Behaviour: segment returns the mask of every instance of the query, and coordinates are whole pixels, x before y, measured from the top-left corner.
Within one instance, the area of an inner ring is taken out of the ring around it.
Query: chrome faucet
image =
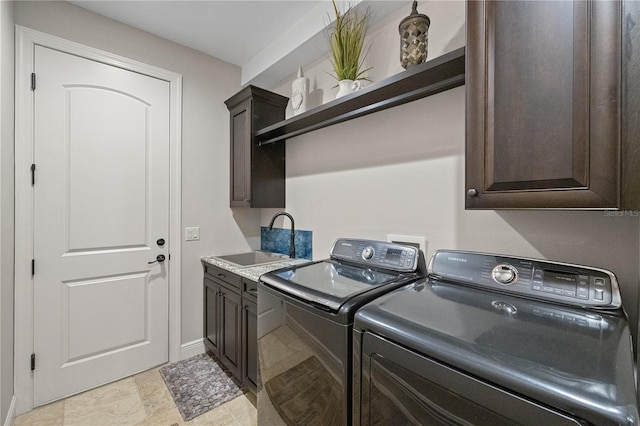
[[[273,227],[275,219],[279,216],[286,216],[290,219],[291,223],[290,244],[289,253],[289,257],[293,259],[295,258],[295,228],[293,216],[288,213],[284,212],[279,212],[273,216],[269,225],[270,231]]]

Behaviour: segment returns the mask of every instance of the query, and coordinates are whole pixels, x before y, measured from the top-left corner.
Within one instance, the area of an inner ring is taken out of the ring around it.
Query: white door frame
[[[15,343],[14,371],[16,404],[16,416],[34,408],[33,375],[30,368],[30,357],[34,349],[33,299],[34,295],[31,261],[34,252],[33,241],[33,202],[30,169],[33,159],[34,138],[33,129],[34,96],[31,87],[31,74],[34,69],[34,50],[36,45],[40,45],[167,81],[170,85],[170,219],[169,227],[170,243],[169,304],[169,362],[180,360],[181,349],[181,299],[180,295],[181,259],[181,133],[182,75],[24,27],[16,25],[15,146],[15,325],[14,333]]]

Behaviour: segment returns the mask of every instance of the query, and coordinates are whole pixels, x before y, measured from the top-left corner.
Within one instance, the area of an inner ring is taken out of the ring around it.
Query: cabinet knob
[[[472,188],[467,191],[467,196],[472,197],[474,197],[478,195],[478,191],[476,189]]]

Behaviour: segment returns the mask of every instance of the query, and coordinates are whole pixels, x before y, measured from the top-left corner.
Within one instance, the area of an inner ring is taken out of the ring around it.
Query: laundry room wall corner
[[[14,333],[14,269],[13,265],[14,253],[13,239],[14,231],[14,169],[13,165],[14,155],[14,2],[3,0],[0,4],[0,230],[0,388],[0,423],[7,425],[12,423],[14,415],[14,363],[13,359],[14,345],[13,337]]]

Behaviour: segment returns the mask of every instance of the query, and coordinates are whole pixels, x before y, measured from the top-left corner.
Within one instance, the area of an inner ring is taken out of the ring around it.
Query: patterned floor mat
[[[207,354],[202,354],[164,366],[160,369],[160,373],[164,380],[184,420],[188,421],[241,395],[245,390],[236,378],[215,358]]]

